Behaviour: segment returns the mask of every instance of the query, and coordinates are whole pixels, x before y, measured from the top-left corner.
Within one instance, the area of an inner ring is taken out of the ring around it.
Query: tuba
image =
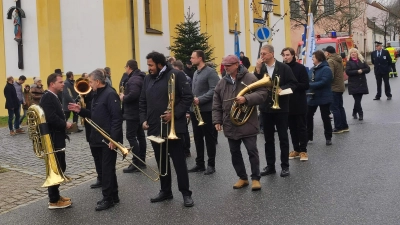
[[[280,84],[279,86],[280,80],[281,79],[277,76],[273,79],[272,96],[272,100],[274,104],[273,105],[271,108],[274,109],[280,109],[279,104],[279,95],[278,91],[280,88]]]
[[[36,156],[45,160],[46,170],[46,179],[42,187],[47,187],[61,184],[62,183],[71,181],[69,180],[71,179],[64,175],[62,170],[54,154],[55,150],[54,150],[51,138],[49,132],[48,124],[46,122],[45,115],[43,109],[38,105],[34,104],[28,108],[27,115],[28,131],[29,137],[33,143],[33,149]]]
[[[238,126],[242,125],[246,123],[254,109],[254,106],[248,106],[244,104],[241,105],[234,101],[231,108],[230,114],[230,118],[233,124],[237,125]],[[263,78],[260,80],[249,85],[247,85],[242,82],[243,85],[245,85],[245,88],[238,93],[237,97],[245,95],[247,92],[251,92],[254,89],[264,86],[268,88],[272,86],[271,80],[269,76],[265,73]]]
[[[195,116],[199,123],[198,122],[198,126],[203,126],[205,123],[202,118],[202,117],[200,113],[200,109],[198,105],[192,104],[194,115],[195,113]]]
[[[78,103],[82,108],[86,108],[86,105],[84,100],[83,95],[87,95],[92,89],[89,84],[89,80],[86,78],[80,77],[82,78],[78,78],[74,84],[74,90],[79,94],[79,98]],[[81,119],[81,125],[85,124],[84,123],[84,119],[82,117]]]

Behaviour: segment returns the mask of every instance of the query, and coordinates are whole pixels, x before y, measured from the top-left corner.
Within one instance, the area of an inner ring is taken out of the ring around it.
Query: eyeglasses
[[[267,53],[263,52],[259,54],[261,55],[265,55],[270,54],[269,52]]]

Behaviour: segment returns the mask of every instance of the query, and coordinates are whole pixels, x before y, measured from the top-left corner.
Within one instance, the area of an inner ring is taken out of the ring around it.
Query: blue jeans
[[[13,123],[14,115],[15,115],[14,125],[15,129],[19,129],[20,127],[20,107],[17,108],[9,109],[8,110],[8,123],[10,131],[14,131],[13,126],[12,121]]]
[[[343,92],[332,92],[333,96],[333,101],[331,105],[330,110],[332,111],[334,122],[334,128],[338,130],[340,130],[348,128],[348,124],[347,123],[345,110],[343,106]]]

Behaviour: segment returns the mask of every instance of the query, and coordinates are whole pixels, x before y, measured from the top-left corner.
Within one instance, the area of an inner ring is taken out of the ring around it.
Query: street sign
[[[267,42],[271,37],[272,32],[271,31],[269,27],[260,27],[256,29],[255,35],[256,39],[260,42]]]
[[[253,21],[253,23],[261,24],[265,24],[266,21],[264,19],[258,18],[254,18]]]

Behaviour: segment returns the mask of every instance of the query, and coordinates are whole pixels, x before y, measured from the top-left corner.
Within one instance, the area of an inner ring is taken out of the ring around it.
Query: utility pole
[[[349,29],[349,36],[353,35],[352,34],[352,23],[353,17],[352,19],[351,4],[351,0],[349,0],[349,15],[348,13],[349,19],[348,23]]]

